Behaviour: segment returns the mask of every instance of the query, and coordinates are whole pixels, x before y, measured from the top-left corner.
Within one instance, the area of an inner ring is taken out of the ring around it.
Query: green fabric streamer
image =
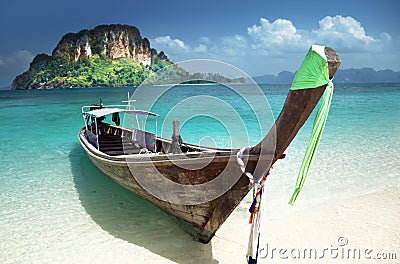
[[[312,132],[310,138],[301,166],[297,179],[294,192],[289,202],[290,205],[293,205],[297,198],[303,186],[316,150],[326,123],[327,118],[331,103],[333,91],[333,84],[329,77],[328,63],[324,51],[324,47],[313,45],[310,49],[299,70],[296,75],[292,84],[291,90],[314,88],[324,85],[327,85],[326,89],[323,95],[317,112],[314,121]]]

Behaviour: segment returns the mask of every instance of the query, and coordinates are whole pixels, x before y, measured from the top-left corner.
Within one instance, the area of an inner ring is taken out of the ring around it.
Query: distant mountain
[[[343,70],[339,69],[334,78],[335,83],[392,83],[390,82],[396,83],[400,82],[400,72],[395,72],[391,70],[384,70],[376,71],[371,68],[364,68],[360,69],[345,69]],[[284,71],[276,75],[267,75],[252,77],[258,83],[290,84],[292,82],[295,75],[296,74],[292,72]]]
[[[253,77],[253,80],[258,83],[265,83],[284,84],[288,84],[292,82],[295,75],[296,74],[288,71],[283,71],[276,75],[266,75]]]
[[[391,70],[384,70],[376,71],[371,68],[364,68],[360,69],[351,69],[339,70],[335,76],[335,82],[340,83],[383,83],[400,82],[400,72],[395,72]]]

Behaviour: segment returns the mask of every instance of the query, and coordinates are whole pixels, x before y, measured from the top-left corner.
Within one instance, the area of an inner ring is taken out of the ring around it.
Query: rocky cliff
[[[144,65],[151,65],[154,58],[162,56],[165,61],[166,57],[162,54],[157,54],[156,50],[151,48],[149,40],[146,38],[142,38],[139,31],[136,27],[127,25],[101,25],[89,30],[82,30],[77,33],[69,33],[64,35],[52,53],[53,56],[63,57],[71,61],[75,61],[87,59],[96,54],[100,55],[103,58],[114,59],[125,58],[132,59]]]
[[[30,65],[29,70],[20,75],[15,78],[12,84],[12,89],[27,89],[50,88],[73,87],[138,85],[142,81],[149,76],[151,72],[171,64],[164,52],[157,53],[155,49],[151,48],[149,40],[142,37],[138,29],[135,26],[119,25],[101,25],[89,30],[82,30],[77,33],[69,33],[63,36],[53,51],[51,56],[44,54],[40,54],[35,57]]]

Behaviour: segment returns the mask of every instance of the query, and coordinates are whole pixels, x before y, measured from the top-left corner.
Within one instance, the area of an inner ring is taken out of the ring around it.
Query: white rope
[[[243,159],[245,150],[251,150],[252,146],[241,148],[237,155],[237,162],[241,169],[243,174],[247,176],[249,180],[252,185],[254,195],[252,205],[249,211],[251,214],[249,222],[251,226],[247,252],[246,257],[248,263],[257,263],[259,243],[260,232],[259,232],[261,221],[261,210],[262,194],[265,182],[269,173],[269,169],[267,172],[258,182],[248,170],[247,172]]]
[[[245,151],[252,148],[252,146],[247,146],[249,147],[245,147],[241,148],[237,154],[237,162],[239,165],[241,169],[243,174],[247,176],[252,184],[254,183],[254,179],[253,175],[249,172],[246,171],[246,167],[243,160],[243,155]]]

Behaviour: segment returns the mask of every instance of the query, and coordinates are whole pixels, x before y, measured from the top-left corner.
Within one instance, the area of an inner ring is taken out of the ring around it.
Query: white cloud
[[[345,17],[338,15],[334,17],[328,16],[319,21],[319,28],[311,31],[315,36],[312,38],[321,43],[327,43],[330,45],[346,51],[358,51],[367,49],[377,41],[374,37],[367,35],[364,28],[360,22],[351,17]]]
[[[361,40],[365,42],[370,42],[374,41],[374,38],[366,35],[365,31],[360,22],[351,17],[345,17],[338,15],[334,17],[328,16],[319,21],[320,28],[316,32],[318,36],[323,35],[336,34],[344,38],[353,39],[357,39]]]
[[[178,61],[196,58],[207,58],[219,60],[233,64],[252,74],[275,73],[284,70],[295,71],[308,49],[313,44],[331,46],[341,55],[344,67],[353,67],[357,68],[366,67],[382,67],[398,69],[397,63],[394,58],[389,55],[397,50],[396,45],[400,38],[394,38],[385,31],[375,36],[369,35],[361,22],[349,16],[336,15],[323,17],[315,23],[315,27],[310,29],[298,28],[291,20],[281,18],[271,21],[262,17],[257,23],[248,27],[246,31],[241,34],[222,36],[218,38],[200,37],[195,41],[187,43],[179,39],[174,39],[169,36],[158,37],[152,40],[152,45],[159,50],[164,50],[173,61]],[[390,62],[387,60],[383,61],[383,58],[393,58]],[[297,64],[289,63],[299,60]],[[380,63],[376,59],[382,58]]]
[[[207,51],[207,46],[204,44],[200,44],[193,50],[198,53],[203,53]]]
[[[183,40],[176,38],[175,39],[168,36],[162,36],[151,40],[151,45],[159,51],[164,51],[170,59],[171,58],[174,62],[183,61],[188,59],[199,58],[206,58],[211,56],[208,45],[212,41],[207,37],[203,37],[199,38],[197,44],[191,45],[186,44]]]
[[[243,56],[247,53],[248,47],[248,42],[246,37],[241,35],[236,35],[232,36],[227,36],[222,38],[218,48],[214,49],[218,52],[230,57],[237,56]]]
[[[158,49],[162,50],[173,51],[174,54],[176,52],[189,51],[189,47],[181,40],[176,38],[177,39],[174,39],[169,36],[159,36],[161,37],[157,37],[151,41],[152,45],[153,45]]]
[[[258,49],[267,49],[282,48],[286,49],[300,46],[305,44],[301,42],[303,38],[291,21],[284,19],[278,19],[272,22],[264,18],[260,18],[260,23],[246,29],[249,37],[251,41],[251,47]]]
[[[333,17],[327,16],[320,20],[318,28],[309,30],[299,29],[289,20],[283,19],[278,19],[272,22],[264,18],[260,19],[259,23],[247,28],[248,37],[251,42],[251,47],[255,49],[267,50],[269,51],[276,50],[276,52],[283,51],[298,51],[303,50],[313,44],[320,44],[335,47],[336,49],[348,52],[353,51],[358,52],[361,50],[369,50],[372,48],[379,48],[377,44],[380,40],[368,35],[360,22],[349,16],[345,17],[338,15]],[[386,33],[380,36],[382,40],[386,40],[390,39],[390,35]]]

